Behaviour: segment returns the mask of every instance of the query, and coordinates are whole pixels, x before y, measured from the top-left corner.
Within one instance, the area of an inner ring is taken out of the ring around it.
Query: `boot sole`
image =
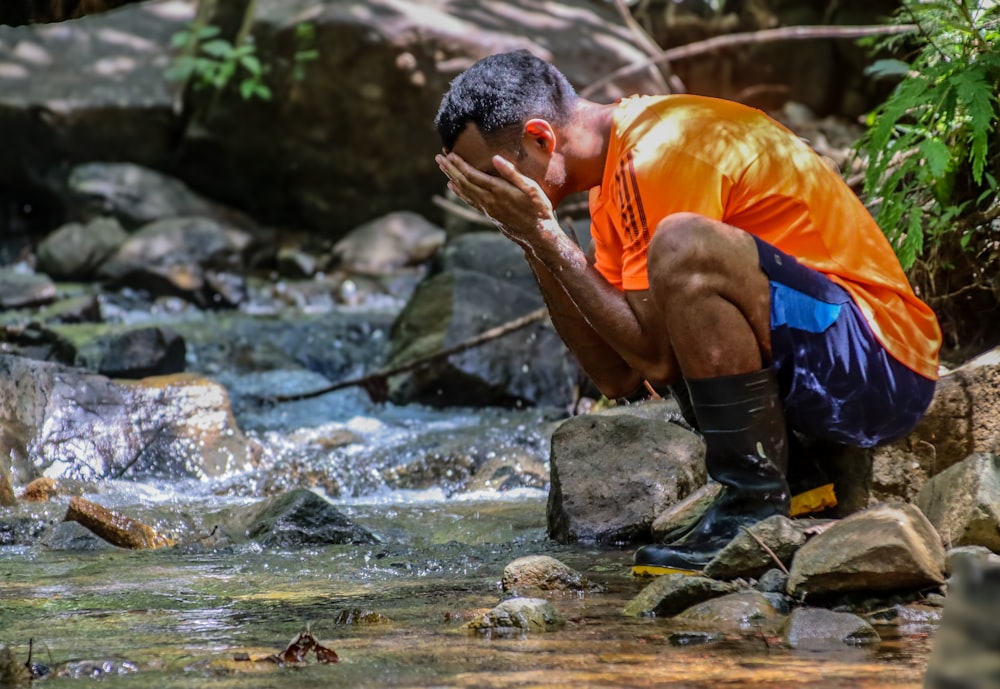
[[[632,570],[633,576],[642,577],[657,577],[671,574],[694,575],[700,575],[703,573],[699,570],[692,570],[650,565],[633,565]]]

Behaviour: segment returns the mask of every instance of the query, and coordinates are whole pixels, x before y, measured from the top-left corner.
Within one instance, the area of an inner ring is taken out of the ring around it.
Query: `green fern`
[[[948,239],[957,218],[996,202],[997,178],[1000,174],[1000,145],[994,132],[1000,110],[997,94],[1000,82],[1000,9],[992,0],[905,0],[895,21],[916,24],[920,30],[907,39],[918,48],[911,62],[880,59],[869,68],[870,75],[901,79],[889,98],[869,116],[869,128],[856,148],[867,160],[863,190],[872,203],[878,223],[892,243],[905,269],[910,269],[919,258]],[[962,247],[974,245],[970,236],[961,236]],[[899,38],[889,47],[899,51]]]

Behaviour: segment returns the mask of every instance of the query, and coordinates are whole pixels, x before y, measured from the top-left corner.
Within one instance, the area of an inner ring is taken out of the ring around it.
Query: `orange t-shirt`
[[[747,231],[823,274],[846,289],[863,312],[877,339],[893,357],[914,371],[932,380],[937,378],[941,331],[933,311],[916,297],[887,239],[862,203],[835,171],[794,134],[758,110],[734,102],[700,96],[676,95],[624,98],[615,114],[602,183],[589,192],[596,267],[610,283],[623,290],[648,290],[647,251],[650,237],[661,219],[676,212],[695,212]]]

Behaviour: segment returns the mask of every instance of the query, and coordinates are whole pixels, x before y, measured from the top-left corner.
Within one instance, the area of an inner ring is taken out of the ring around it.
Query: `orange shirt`
[[[589,192],[596,267],[610,283],[623,290],[648,290],[647,251],[650,236],[662,218],[681,211],[696,212],[752,233],[844,287],[863,312],[877,339],[895,359],[929,379],[937,379],[941,331],[933,311],[916,297],[887,239],[859,199],[834,170],[794,134],[758,110],[734,102],[699,96],[679,95],[624,98],[616,112],[602,183]]]

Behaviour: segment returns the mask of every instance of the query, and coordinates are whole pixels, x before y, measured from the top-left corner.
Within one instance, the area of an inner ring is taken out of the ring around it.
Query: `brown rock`
[[[176,545],[175,541],[158,533],[150,526],[124,515],[79,497],[73,497],[71,501],[64,521],[75,521],[83,525],[108,542],[120,547],[132,549],[154,549]]]
[[[50,500],[57,495],[57,485],[55,480],[47,477],[40,477],[27,485],[21,495],[21,499],[30,502],[45,502]]]

